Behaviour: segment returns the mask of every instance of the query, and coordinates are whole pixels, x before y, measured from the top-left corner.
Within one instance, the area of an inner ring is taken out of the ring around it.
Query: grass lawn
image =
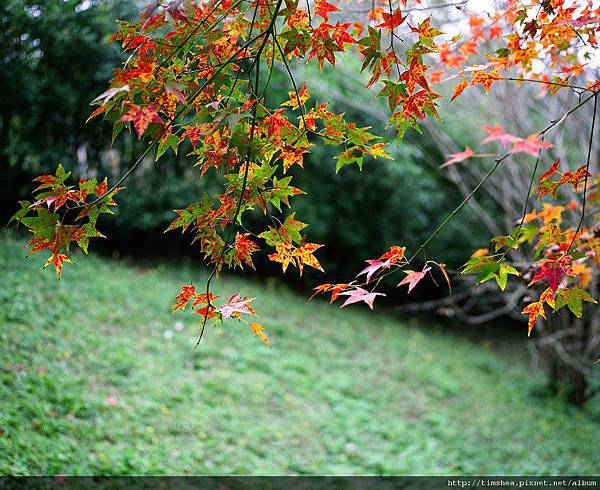
[[[60,284],[51,270],[42,270],[44,256],[25,258],[24,242],[8,234],[0,235],[0,474],[570,474],[583,475],[600,474],[600,410],[598,400],[581,413],[542,393],[543,376],[529,365],[528,357],[496,351],[492,344],[472,342],[463,336],[443,333],[433,325],[420,325],[352,307],[342,310],[318,301],[310,302],[276,282],[260,284],[226,276],[215,285],[223,297],[235,291],[258,297],[255,302],[274,348],[268,350],[244,324],[233,322],[208,330],[205,341],[195,350],[198,319],[188,314],[171,315],[170,305],[181,284],[202,282],[204,274],[195,267],[170,267],[159,261],[149,268],[93,256],[79,257],[77,267],[66,264]]]

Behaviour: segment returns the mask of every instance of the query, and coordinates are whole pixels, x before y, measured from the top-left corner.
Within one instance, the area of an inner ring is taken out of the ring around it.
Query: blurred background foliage
[[[114,65],[120,61],[118,47],[105,42],[114,26],[114,15],[125,16],[133,14],[127,1],[110,1],[84,9],[79,1],[51,1],[42,3],[17,0],[9,0],[0,4],[0,60],[2,64],[0,111],[0,157],[3,169],[2,182],[9,195],[2,195],[7,199],[17,195],[24,195],[31,190],[30,177],[55,167],[57,161],[63,161],[72,168],[78,155],[83,159],[83,150],[91,163],[99,161],[101,152],[107,147],[107,129],[94,124],[83,124],[89,114],[89,102],[105,85]]]

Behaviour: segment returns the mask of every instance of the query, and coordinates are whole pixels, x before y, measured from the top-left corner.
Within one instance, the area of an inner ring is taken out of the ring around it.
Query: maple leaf
[[[100,105],[99,107],[94,110],[86,120],[85,122],[87,123],[88,122],[95,117],[102,113],[106,111],[107,107],[107,105]]]
[[[278,242],[275,246],[276,252],[268,255],[268,257],[271,261],[281,263],[284,274],[290,264],[296,265],[292,253],[292,247],[290,244]]]
[[[147,63],[143,61],[138,61],[136,66],[132,64],[130,68],[124,70],[120,70],[120,71],[114,79],[118,82],[124,83],[128,83],[132,79],[137,79],[141,81],[146,82],[154,78],[155,63]]]
[[[369,155],[376,159],[380,156],[384,158],[393,160],[393,156],[392,158],[385,150],[386,143],[378,143],[367,148],[367,151]]]
[[[451,281],[448,273],[446,269],[446,264],[442,263],[432,262],[436,265],[437,265],[441,272],[451,292],[452,288]]]
[[[445,161],[439,168],[444,168],[450,165],[461,162],[470,157],[474,155],[473,150],[468,146],[464,151],[456,153],[450,155],[448,160]]]
[[[574,171],[566,171],[562,176],[558,182],[558,186],[567,183],[573,187],[577,192],[579,184],[587,178],[592,177],[592,174],[589,173],[587,164],[583,165]]]
[[[340,306],[343,307],[355,303],[359,302],[363,302],[367,304],[373,310],[373,303],[377,296],[386,296],[384,293],[379,293],[371,292],[360,287],[356,287],[349,291],[344,291],[339,293],[339,296],[348,296],[347,300]]]
[[[466,263],[463,269],[463,274],[472,273],[477,273],[477,283],[481,284],[489,280],[494,279],[503,292],[506,287],[509,275],[519,275],[519,272],[513,267],[500,261],[496,261],[493,257],[477,254],[473,254],[472,258]],[[488,250],[482,248],[482,252]]]
[[[558,290],[556,294],[555,305],[555,311],[566,305],[573,314],[579,318],[581,318],[583,313],[583,308],[582,301],[586,301],[597,305],[597,301],[586,291],[577,287],[573,287],[569,288],[563,288]]]
[[[310,300],[311,300],[318,294],[322,294],[326,292],[329,292],[334,286],[334,285],[330,283],[326,283],[317,286],[313,288],[314,293],[313,293],[309,299]]]
[[[494,69],[492,72],[486,73],[482,71],[478,71],[473,78],[471,83],[472,85],[481,84],[487,94],[488,94],[494,81],[501,80],[502,78]]]
[[[104,104],[110,100],[115,96],[121,92],[127,92],[130,90],[129,85],[124,85],[124,86],[112,88],[104,92],[94,99],[94,102],[98,101],[102,101]],[[90,118],[92,117],[94,116],[90,116]]]
[[[510,153],[514,153],[523,152],[533,156],[537,157],[542,149],[547,148],[551,148],[553,145],[540,140],[538,134],[535,133],[524,139],[518,137],[513,143]]]
[[[366,20],[373,20],[376,22],[380,22],[383,18],[383,14],[385,13],[385,9],[383,7],[379,6],[374,6],[367,14]]]
[[[415,121],[417,120],[414,118],[425,119],[427,113],[439,118],[434,100],[440,96],[428,90],[422,90],[408,97],[404,103],[402,114],[402,121]]]
[[[197,293],[193,285],[181,286],[181,293],[176,296],[172,311],[174,312],[180,309],[184,309],[185,310],[189,302],[193,300],[192,308],[196,308],[200,305],[205,305],[201,308],[197,309],[194,313],[198,314],[204,317],[209,318],[214,317],[214,310],[213,301],[219,298],[211,293]]]
[[[304,264],[321,271],[325,272],[319,262],[313,254],[317,250],[323,246],[319,244],[307,243],[296,249],[293,253],[294,258],[295,257],[297,265],[299,269],[300,275],[302,275]]]
[[[264,333],[265,327],[258,323],[254,322],[249,322],[248,324],[252,331],[254,335],[259,337],[268,347],[270,347],[270,343],[268,338]]]
[[[260,249],[253,241],[249,239],[250,233],[246,233],[240,234],[239,231],[236,235],[235,241],[233,249],[234,256],[236,263],[242,266],[242,263],[245,263],[252,268],[255,269],[252,259],[251,254]]]
[[[311,96],[311,95],[308,91],[306,83],[305,82],[298,92],[292,91],[294,92],[288,92],[289,100],[281,104],[283,106],[288,106],[293,109],[297,109],[301,106],[304,106],[306,102]]]
[[[186,103],[186,99],[182,92],[180,90],[177,85],[171,84],[167,84],[165,87],[165,91],[166,93],[174,96],[180,103],[184,104]]]
[[[442,71],[434,71],[436,72],[432,72],[429,74],[430,78],[429,77],[430,84],[438,84],[442,82],[442,77],[444,76],[444,72]]]
[[[498,40],[501,36],[503,31],[502,27],[495,25],[491,26],[488,30],[488,39],[491,40],[498,38]]]
[[[487,248],[478,248],[471,256],[471,258],[477,258],[486,256],[489,252],[489,249]]]
[[[323,18],[325,22],[329,22],[328,16],[330,12],[334,12],[339,11],[338,7],[329,3],[325,0],[316,0],[314,4],[314,15],[319,16]]]
[[[353,284],[341,283],[336,284],[332,284],[326,283],[328,284],[323,284],[313,288],[314,292],[310,299],[312,299],[315,295],[328,292],[331,292],[330,305],[339,296],[341,292],[346,291],[348,288],[353,287]]]
[[[402,247],[394,245],[386,252],[379,257],[379,260],[386,260],[393,264],[396,263],[404,258],[406,247]]]
[[[495,141],[499,141],[504,146],[508,146],[521,138],[506,133],[504,129],[500,126],[484,126],[482,129],[488,133],[489,133],[487,137],[480,142],[483,144]]]
[[[391,264],[390,260],[383,261],[375,259],[370,259],[365,261],[370,265],[357,274],[357,277],[361,275],[366,274],[366,283],[369,283],[371,278],[378,270],[382,269],[389,268]]]
[[[234,294],[229,300],[228,303],[216,308],[214,311],[220,314],[223,320],[227,320],[231,317],[238,318],[242,314],[249,314],[255,316],[257,316],[256,312],[248,304],[254,300],[254,298],[246,298],[242,297],[238,294]]]
[[[468,40],[459,47],[459,50],[464,57],[465,57],[465,59],[469,58],[470,53],[471,54],[477,54],[477,49],[476,51],[477,43],[475,40],[471,39],[469,40]]]
[[[162,125],[163,121],[158,114],[158,104],[153,104],[146,107],[142,107],[132,104],[128,113],[123,116],[119,121],[122,122],[126,122],[131,121],[139,138],[143,136],[150,123],[158,123]]]
[[[402,24],[406,20],[407,16],[403,17],[399,8],[396,8],[393,13],[383,13],[382,16],[384,21],[376,27],[382,28],[386,28],[390,32],[394,30]]]
[[[188,286],[181,286],[181,293],[175,297],[175,302],[173,306],[173,312],[179,309],[186,309],[187,305],[192,298],[196,295],[195,286],[192,285]]]
[[[400,286],[408,283],[408,293],[410,293],[415,286],[422,280],[431,269],[429,266],[425,266],[421,271],[415,271],[409,270],[403,271],[408,275],[396,286]]]
[[[469,26],[472,28],[478,27],[483,25],[484,21],[484,19],[476,15],[473,14],[469,16]]]
[[[425,76],[425,73],[428,68],[428,66],[422,63],[416,56],[410,63],[408,69],[401,74],[400,79],[406,84],[406,88],[411,94],[414,90],[417,83],[422,87],[427,90],[429,89]],[[396,62],[395,58],[393,62]]]
[[[68,256],[58,253],[59,254],[54,254],[50,256],[44,266],[46,267],[52,264],[55,268],[58,277],[60,280],[60,276],[64,262],[72,263]]]
[[[287,147],[282,148],[280,157],[283,161],[284,172],[287,172],[292,165],[296,164],[303,168],[304,161],[303,156],[305,153],[309,153],[309,149],[305,147],[285,146]]]
[[[465,59],[462,55],[449,55],[444,60],[444,64],[445,64],[447,68],[460,68],[462,63],[466,60]]]
[[[409,26],[412,32],[418,32],[420,41],[431,46],[435,45],[434,38],[444,33],[435,28],[431,26],[431,19],[429,16],[416,27]]]
[[[550,307],[554,309],[555,307],[555,293],[551,288],[547,288],[540,296],[539,300],[543,305],[543,303],[547,303]]]
[[[315,57],[317,58],[320,70],[323,71],[325,61],[328,61],[334,67],[336,62],[335,51],[339,50],[333,42],[333,39],[326,37],[323,40],[323,35],[320,37],[313,38],[312,48],[308,56],[308,61]]]
[[[459,84],[455,86],[451,100],[452,101],[462,94],[468,85],[467,79],[463,79]]]
[[[282,241],[286,244],[296,243],[300,243],[302,239],[300,232],[308,225],[295,219],[295,212],[286,217],[285,221],[282,226],[278,229],[271,227],[266,231],[260,234],[259,237],[265,239],[268,245],[274,246]]]
[[[557,291],[563,279],[570,271],[567,267],[559,263],[545,262],[538,270],[528,286],[530,286],[542,280],[546,280],[552,291]]]
[[[42,189],[48,188],[53,189],[61,184],[70,176],[71,172],[66,172],[62,165],[63,164],[59,164],[56,171],[55,175],[44,175],[36,177],[33,181],[41,184],[33,191],[36,192]]]
[[[207,295],[207,293],[199,293],[195,294],[194,301],[192,305],[193,309],[200,305],[211,305],[212,308],[213,301],[221,297],[217,295],[213,295],[210,291]]]
[[[30,212],[32,203],[29,201],[22,200],[17,203],[22,207],[12,215],[8,223],[10,225],[14,221],[21,222],[24,217]]]
[[[304,9],[298,7],[296,2],[296,6],[289,5],[289,10],[287,9],[280,13],[286,18],[287,25],[291,28],[301,28],[306,26],[309,24],[309,20],[308,12]]]
[[[337,21],[332,33],[332,38],[334,39],[337,46],[339,50],[344,50],[345,44],[352,44],[356,42],[356,39],[353,38],[352,35],[347,32],[348,27],[352,24],[344,23],[346,24],[340,24]]]
[[[525,217],[524,222],[527,223],[533,220],[537,219],[541,220],[545,224],[554,223],[558,225],[562,222],[562,214],[566,207],[560,206],[555,206],[550,203],[543,203],[543,209],[537,213],[535,210],[529,213]]]
[[[558,190],[559,184],[549,179],[557,172],[560,163],[560,159],[557,159],[553,164],[550,169],[543,174],[539,179],[536,185],[536,191],[539,195],[540,199],[546,195],[551,194],[555,197]]]
[[[546,315],[544,310],[543,303],[539,302],[534,302],[529,305],[523,309],[522,314],[526,314],[529,315],[528,322],[528,336],[530,336],[532,330],[539,316],[545,319]]]

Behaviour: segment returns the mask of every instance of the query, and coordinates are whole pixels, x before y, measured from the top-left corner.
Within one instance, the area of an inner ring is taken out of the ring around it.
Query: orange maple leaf
[[[249,322],[248,324],[252,331],[254,335],[259,337],[266,345],[270,347],[270,343],[268,338],[264,333],[265,327],[258,323],[254,322]]]
[[[529,315],[528,322],[528,336],[529,336],[539,316],[545,319],[546,317],[542,302],[539,301],[532,303],[523,309],[522,314],[526,314]]]
[[[330,12],[339,11],[338,7],[329,3],[325,0],[316,0],[314,6],[314,14],[323,18],[325,22],[329,22],[328,16]]]
[[[132,121],[139,139],[143,136],[150,123],[158,123],[162,125],[163,121],[158,114],[158,104],[153,104],[146,107],[142,107],[132,104],[128,113],[123,116],[119,121],[126,122]]]

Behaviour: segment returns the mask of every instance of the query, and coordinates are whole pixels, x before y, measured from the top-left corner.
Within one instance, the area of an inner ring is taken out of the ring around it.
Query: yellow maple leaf
[[[266,345],[270,347],[270,343],[268,338],[264,333],[265,327],[258,323],[254,322],[249,322],[248,324],[252,331],[254,335],[259,337]]]
[[[307,265],[323,272],[324,271],[318,260],[314,257],[313,253],[323,245],[311,243],[307,243],[293,251],[293,254],[296,259],[296,262],[300,272],[300,275],[302,275],[304,265]]]
[[[477,249],[471,256],[471,258],[474,258],[486,256],[489,252],[489,249],[487,248],[479,248],[481,249]]]

